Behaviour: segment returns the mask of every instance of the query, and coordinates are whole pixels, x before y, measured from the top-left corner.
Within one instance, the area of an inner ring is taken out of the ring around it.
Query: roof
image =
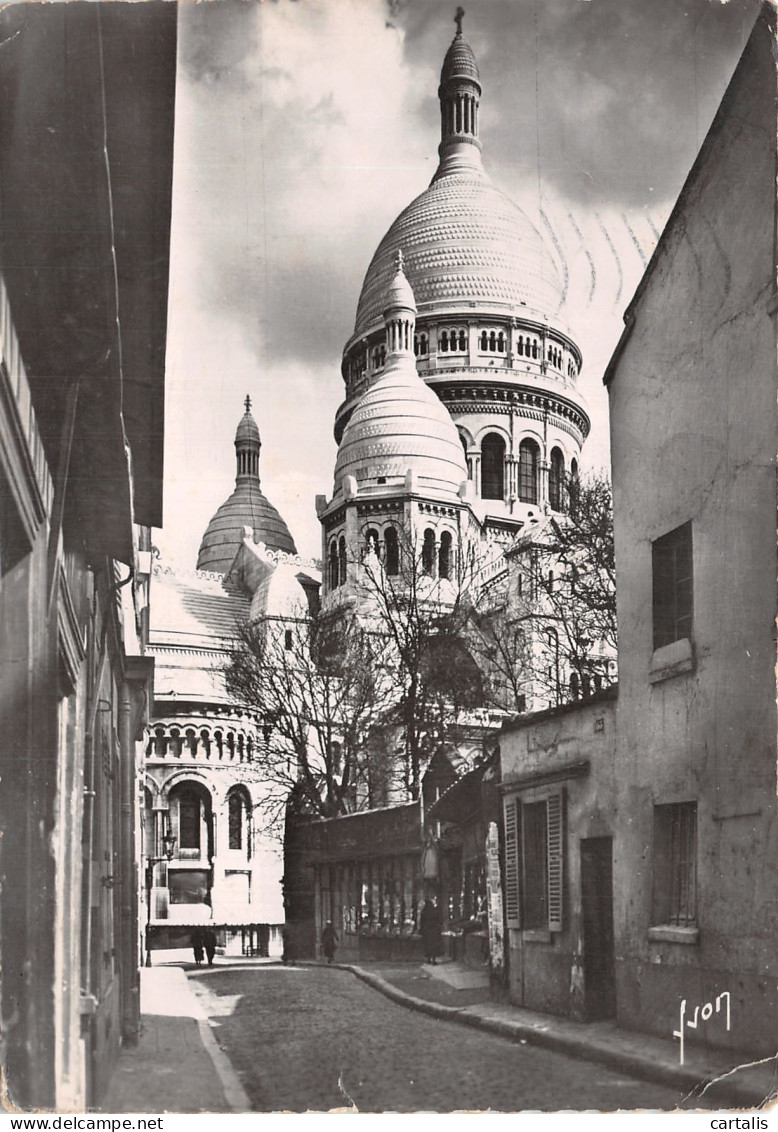
[[[0,12],[0,260],[47,459],[52,468],[59,467],[68,403],[76,410],[68,489],[92,559],[101,554],[132,562],[132,518],[144,525],[162,525],[164,390],[176,62],[177,5],[151,0],[143,4],[8,4]],[[125,448],[131,448],[133,484]]]
[[[207,648],[219,648],[232,637],[235,625],[248,617],[250,605],[248,596],[226,582],[222,575],[211,572],[185,572],[158,566],[152,575],[150,601],[151,621],[148,641],[152,647],[162,644]]]

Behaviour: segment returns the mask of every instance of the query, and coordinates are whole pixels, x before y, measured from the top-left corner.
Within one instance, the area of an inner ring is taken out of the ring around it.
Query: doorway
[[[612,837],[581,839],[581,872],[584,996],[586,1017],[590,1020],[603,1020],[615,1017],[616,1009],[613,917]]]

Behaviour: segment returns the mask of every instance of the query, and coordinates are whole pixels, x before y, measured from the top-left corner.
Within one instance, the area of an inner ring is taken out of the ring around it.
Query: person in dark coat
[[[213,960],[215,955],[217,943],[215,932],[210,928],[206,928],[203,933],[203,942],[209,966],[213,966]]]
[[[322,950],[327,959],[328,963],[332,963],[334,958],[335,950],[338,940],[338,936],[331,920],[328,920],[322,932],[321,939]]]
[[[197,966],[200,966],[204,957],[204,945],[202,929],[196,927],[191,934],[191,944],[193,949],[194,959]]]
[[[420,928],[424,947],[425,961],[435,964],[438,957],[443,954],[442,937],[443,923],[442,914],[433,897],[425,902],[421,912],[420,921]]]

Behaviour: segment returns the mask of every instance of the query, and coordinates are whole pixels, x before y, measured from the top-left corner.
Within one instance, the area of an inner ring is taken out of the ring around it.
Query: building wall
[[[617,826],[616,799],[616,704],[610,699],[599,698],[565,709],[557,709],[504,729],[500,741],[503,798],[534,801],[550,783],[563,791],[562,885],[563,895],[561,931],[527,928],[506,928],[506,945],[509,997],[513,1003],[535,1010],[586,1018],[581,878],[581,840],[591,838],[613,837]],[[614,859],[618,859],[620,848],[614,844]]]
[[[609,374],[620,646],[618,801],[623,849],[616,862],[619,1021],[666,1035],[677,1025],[680,1000],[702,1005],[726,990],[732,994],[732,1031],[728,1034],[715,1014],[699,1035],[712,1044],[731,1043],[766,1053],[776,1050],[777,818],[776,814],[775,605],[775,430],[776,366],[774,245],[776,136],[774,59],[763,15],[628,315],[630,330]],[[698,938],[675,943],[650,938],[654,805],[697,800]],[[669,667],[678,656],[652,653],[652,541],[690,520],[693,538],[693,660]]]

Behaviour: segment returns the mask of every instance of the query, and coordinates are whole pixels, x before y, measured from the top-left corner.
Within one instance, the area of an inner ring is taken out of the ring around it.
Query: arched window
[[[394,527],[390,526],[386,528],[384,535],[385,545],[385,571],[388,576],[397,576],[399,573],[399,549],[397,532]]]
[[[373,528],[368,528],[365,533],[364,556],[366,557],[371,554],[377,555],[379,543],[378,538],[378,532]]]
[[[488,336],[486,331],[482,331],[480,338],[480,351],[485,352],[488,348]]]
[[[497,344],[499,352],[505,352],[505,334],[501,331],[498,336]]]
[[[341,535],[339,542],[338,552],[339,568],[339,584],[341,585],[345,584],[346,580],[347,567],[346,548],[345,538]]]
[[[534,341],[532,344],[532,357],[537,360],[539,356],[539,349],[538,342]]]
[[[334,540],[330,543],[329,554],[329,586],[332,591],[339,585],[339,569],[337,545]]]
[[[491,330],[489,337],[489,348],[490,352],[495,352],[496,348],[496,334],[494,330]]]
[[[436,547],[435,546],[435,535],[433,529],[427,528],[424,533],[422,552],[422,570],[425,575],[432,576],[434,572]]]
[[[245,846],[245,832],[247,812],[246,800],[241,790],[237,789],[230,792],[228,800],[228,844],[230,850],[242,850]]]
[[[440,337],[439,344],[439,350],[442,352],[448,352],[448,335],[446,331],[443,331]]]
[[[580,683],[578,674],[574,672],[571,673],[569,682],[571,699],[578,699],[580,695]]]
[[[243,819],[243,801],[241,795],[235,791],[230,794],[228,801],[228,835],[229,849],[238,850],[242,849]]]
[[[467,348],[467,336],[465,330],[459,330],[459,349],[461,352],[465,352]]]
[[[562,451],[555,447],[551,453],[549,473],[549,501],[552,509],[558,511],[563,510],[564,459]]]
[[[519,336],[517,344],[517,352],[519,356],[524,356],[524,340],[523,336]]]
[[[452,575],[453,558],[452,547],[453,542],[451,531],[444,531],[441,536],[438,555],[438,570],[440,579],[450,579]]]
[[[481,494],[483,499],[504,499],[504,477],[505,443],[502,437],[495,433],[490,433],[483,439],[481,449],[481,473],[482,487]]]
[[[539,452],[537,444],[533,440],[526,439],[521,442],[519,453],[519,497],[522,502],[537,504],[538,500],[538,492],[537,477]]]
[[[201,846],[201,809],[200,798],[196,790],[184,788],[179,795],[179,848],[184,849],[194,849],[199,850]]]
[[[580,488],[578,464],[577,460],[573,458],[570,465],[570,474],[568,484],[568,505],[570,513],[574,519],[577,517],[579,504],[579,492]]]

